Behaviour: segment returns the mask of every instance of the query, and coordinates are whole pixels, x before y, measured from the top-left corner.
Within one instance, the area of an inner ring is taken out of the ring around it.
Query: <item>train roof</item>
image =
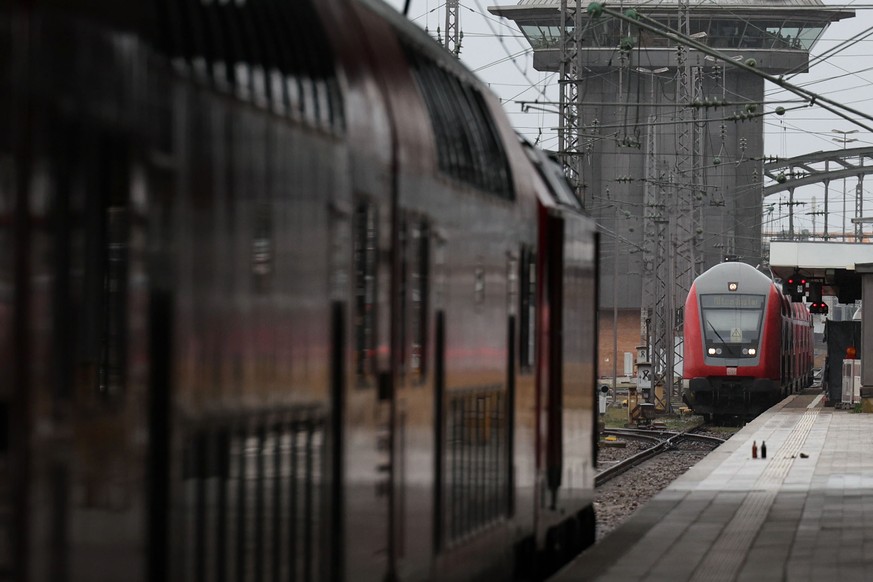
[[[570,185],[559,163],[553,159],[544,151],[536,147],[528,141],[522,138],[521,140],[522,146],[548,188],[551,199],[540,201],[548,207],[559,207],[563,209],[569,209],[579,213],[583,211],[581,204],[574,194]]]
[[[392,27],[399,38],[461,79],[487,93],[494,93],[439,43],[423,30],[382,0],[249,0],[245,2],[198,2],[194,4],[148,0],[132,0],[124,2],[105,0],[41,0],[39,7],[91,20],[147,39],[161,54],[190,61],[200,59],[207,63],[238,60],[269,69],[277,67],[292,73],[303,69],[309,77],[331,77],[336,66],[335,55],[324,29],[333,24],[318,16],[325,13],[314,8],[320,4],[331,4],[343,14],[343,26],[357,26],[358,19],[346,17],[347,8],[356,5],[371,10]]]
[[[778,7],[791,6],[827,6],[820,0],[766,0],[762,2],[754,3],[747,0],[720,0],[718,4],[720,6],[736,5],[745,6],[763,6],[767,7],[774,6]],[[656,3],[652,3],[644,1],[634,2],[625,2],[627,6],[635,5],[642,6],[649,8],[656,8],[673,7],[681,5],[680,0],[660,0]],[[519,0],[518,6],[537,6],[560,7],[560,0]],[[692,8],[702,5],[708,6],[713,4],[705,0],[695,0],[687,4]]]
[[[493,93],[489,87],[484,83],[454,56],[425,31],[382,0],[352,0],[370,9],[381,17],[394,28],[400,39],[414,46],[414,48],[457,76],[470,84],[476,85],[484,92]]]
[[[742,262],[724,262],[712,267],[697,278],[694,284],[698,293],[720,293],[735,292],[739,294],[748,293],[766,293],[775,284],[772,279],[754,267]],[[736,290],[729,289],[728,283],[736,283]]]

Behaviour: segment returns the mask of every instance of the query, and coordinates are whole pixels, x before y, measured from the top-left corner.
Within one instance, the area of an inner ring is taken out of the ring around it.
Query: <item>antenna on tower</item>
[[[446,0],[445,36],[443,43],[445,48],[457,57],[459,57],[461,48],[461,42],[463,38],[463,34],[460,30],[459,21],[459,0]]]

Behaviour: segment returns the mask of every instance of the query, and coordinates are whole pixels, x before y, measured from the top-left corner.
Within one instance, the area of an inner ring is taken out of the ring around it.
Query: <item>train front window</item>
[[[701,316],[706,354],[711,357],[729,357],[733,358],[756,357],[761,330],[765,295],[714,294],[701,296]]]

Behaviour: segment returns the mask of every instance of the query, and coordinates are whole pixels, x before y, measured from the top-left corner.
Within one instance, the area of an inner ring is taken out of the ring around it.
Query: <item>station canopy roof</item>
[[[816,0],[773,0],[751,3],[747,0],[721,0],[717,3],[696,0],[690,3],[690,32],[697,40],[717,49],[740,49],[761,50],[772,49],[809,51],[821,35],[829,23],[854,16],[854,10],[827,6]],[[521,0],[517,5],[489,7],[489,12],[515,21],[535,50],[559,48],[560,39],[560,0]],[[605,17],[590,22],[586,16],[585,48],[616,47],[627,32],[618,19]],[[662,0],[656,4],[625,2],[623,8],[636,8],[639,12],[664,24],[674,30],[678,29],[677,14],[678,0]],[[663,48],[674,46],[673,41],[646,31],[638,31],[631,36],[637,36],[638,46],[648,48]]]
[[[794,273],[799,273],[807,278],[822,281],[824,294],[837,295],[852,294],[849,288],[860,290],[860,274],[856,266],[873,264],[873,245],[866,243],[851,243],[816,241],[770,241],[770,268],[774,276],[785,280]]]

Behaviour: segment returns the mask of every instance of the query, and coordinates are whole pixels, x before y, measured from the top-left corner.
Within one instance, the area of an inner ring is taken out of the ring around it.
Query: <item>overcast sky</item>
[[[492,88],[501,100],[516,129],[548,150],[557,147],[556,131],[557,117],[554,113],[539,111],[524,113],[518,101],[558,100],[556,74],[533,70],[530,46],[511,21],[496,17],[487,12],[487,7],[495,4],[516,5],[516,1],[460,0],[460,25],[464,35],[460,59]],[[766,82],[765,91],[768,111],[782,105],[789,111],[783,116],[765,115],[765,153],[770,156],[789,157],[825,150],[841,149],[844,145],[835,142],[843,136],[832,131],[858,131],[844,137],[857,140],[846,144],[848,148],[873,145],[871,133],[817,106],[797,108],[796,96]],[[790,78],[792,82],[866,113],[873,113],[873,34],[814,65],[809,72]],[[832,24],[813,49],[812,58],[870,29],[873,6],[825,1],[826,5],[852,7],[857,17]],[[436,37],[438,28],[443,31],[445,17],[444,0],[411,0],[410,19]],[[787,228],[788,207],[778,203],[787,201],[787,196],[776,195],[765,201],[773,204],[771,213],[765,213],[764,231]],[[831,183],[830,188],[830,230],[832,234],[842,228],[842,183]],[[811,209],[809,204],[795,209],[795,228],[813,230],[813,217],[807,214]],[[821,211],[823,187],[815,186],[794,192],[797,198],[809,202],[814,195]],[[873,175],[864,182],[864,214],[873,217]],[[849,194],[847,228],[852,229],[848,219],[854,215],[855,179],[846,182]],[[390,4],[402,11],[403,0],[388,0]],[[815,230],[821,234],[823,217],[817,216]]]

